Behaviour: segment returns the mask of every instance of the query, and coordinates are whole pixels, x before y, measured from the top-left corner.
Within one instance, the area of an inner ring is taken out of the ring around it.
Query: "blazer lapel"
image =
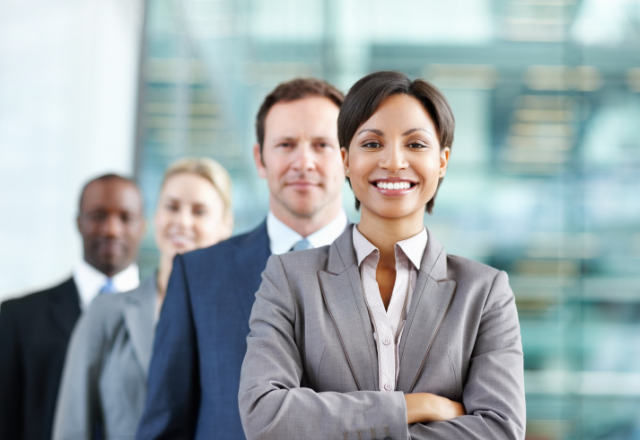
[[[69,338],[77,320],[81,312],[79,294],[73,278],[70,278],[55,289],[49,297],[52,305],[49,309],[53,320],[64,335],[65,339]]]
[[[271,254],[266,225],[266,220],[259,227],[249,233],[241,240],[237,244],[237,252],[230,256],[234,260],[232,265],[235,271],[235,276],[233,285],[235,289],[235,295],[241,303],[241,307],[246,317],[248,323],[253,304],[255,299],[255,293],[259,288],[261,281],[261,275],[265,268],[267,261]]]
[[[139,288],[129,293],[125,293],[125,300],[124,315],[125,321],[131,342],[143,372],[146,378],[150,362],[154,336],[155,314],[157,288],[155,274],[140,285]]]
[[[352,230],[349,226],[334,242],[330,247],[326,271],[319,271],[318,276],[322,293],[327,307],[339,335],[342,346],[359,390],[377,390],[378,384],[377,351],[373,337],[373,332],[368,311],[363,294],[359,270],[352,242]]]
[[[399,349],[400,366],[397,389],[409,394],[414,389],[419,374],[423,367],[432,344],[441,326],[454,295],[456,285],[454,281],[445,279],[447,275],[446,252],[428,230],[428,240],[422,262]]]

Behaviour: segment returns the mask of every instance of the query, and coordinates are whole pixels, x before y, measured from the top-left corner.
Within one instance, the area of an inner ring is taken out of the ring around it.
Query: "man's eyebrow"
[[[371,132],[380,136],[383,136],[384,134],[381,130],[375,129],[364,129],[362,130],[356,134],[356,136],[361,134],[365,132]]]

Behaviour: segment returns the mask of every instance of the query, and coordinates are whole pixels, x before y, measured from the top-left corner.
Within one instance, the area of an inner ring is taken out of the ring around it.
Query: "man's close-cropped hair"
[[[272,107],[279,102],[289,102],[308,97],[316,96],[328,98],[340,108],[344,100],[344,94],[332,85],[322,80],[314,78],[297,78],[279,85],[264,99],[256,118],[256,133],[261,155],[262,157],[263,146],[265,134],[265,122],[267,114]]]
[[[97,177],[92,179],[85,184],[82,189],[80,194],[79,203],[79,212],[82,212],[82,204],[84,197],[86,191],[88,187],[94,183],[98,182],[102,182],[112,180],[118,180],[130,184],[140,193],[140,189],[134,179],[117,174],[113,173],[109,173]]]
[[[434,122],[441,150],[447,147],[451,149],[454,137],[455,123],[452,111],[444,95],[433,85],[425,80],[419,79],[412,81],[403,73],[391,71],[382,71],[367,75],[355,83],[346,96],[338,117],[338,137],[340,145],[348,151],[351,142],[358,128],[370,118],[388,97],[398,94],[405,94],[415,98],[420,102]],[[437,192],[436,188],[436,193],[426,206],[426,211],[431,214]],[[360,203],[356,198],[356,209],[360,208]],[[438,184],[438,189],[443,179],[440,178]]]

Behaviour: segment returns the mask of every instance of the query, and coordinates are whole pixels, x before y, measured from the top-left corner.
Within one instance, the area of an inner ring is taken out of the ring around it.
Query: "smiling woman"
[[[251,315],[248,348],[243,365],[239,398],[243,426],[248,439],[364,439],[524,439],[525,411],[521,339],[514,298],[505,273],[479,263],[448,254],[424,225],[424,211],[432,212],[436,192],[446,172],[453,139],[454,119],[446,99],[434,86],[422,80],[410,81],[404,74],[379,71],[360,80],[351,88],[339,113],[338,131],[345,171],[362,211],[360,223],[347,229],[331,246],[270,257]]]

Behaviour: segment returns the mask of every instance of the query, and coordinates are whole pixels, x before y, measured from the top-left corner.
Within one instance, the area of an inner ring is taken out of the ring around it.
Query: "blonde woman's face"
[[[198,175],[190,173],[180,173],[169,178],[162,189],[155,217],[155,238],[162,257],[172,259],[176,254],[210,246],[229,237],[232,231],[232,215],[225,215],[223,200],[210,181]]]

